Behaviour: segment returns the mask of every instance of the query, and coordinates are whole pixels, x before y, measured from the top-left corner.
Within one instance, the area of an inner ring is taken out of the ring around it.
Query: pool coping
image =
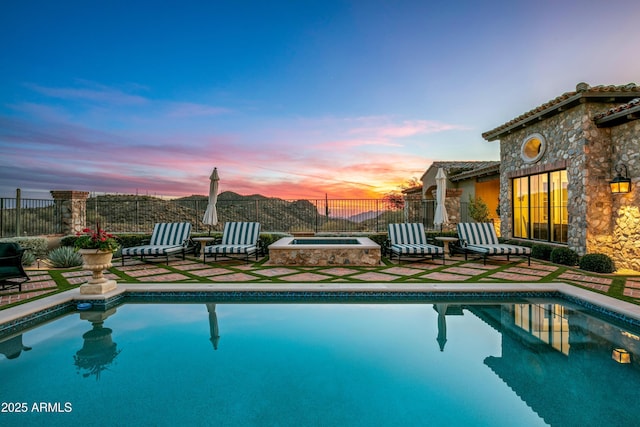
[[[120,304],[129,296],[148,299],[154,302],[167,301],[177,297],[209,297],[224,296],[237,298],[250,297],[253,302],[270,302],[270,298],[305,297],[339,297],[344,303],[356,298],[365,299],[369,298],[402,297],[413,298],[421,296],[431,299],[450,300],[460,303],[482,303],[482,298],[531,298],[555,296],[630,324],[640,326],[640,306],[561,282],[553,283],[405,283],[373,283],[290,283],[286,284],[260,283],[139,283],[118,284],[117,289],[102,295],[82,295],[77,288],[0,311],[0,336],[20,328],[23,324],[32,323],[39,319],[77,311],[76,305],[81,302],[92,302],[97,308]]]

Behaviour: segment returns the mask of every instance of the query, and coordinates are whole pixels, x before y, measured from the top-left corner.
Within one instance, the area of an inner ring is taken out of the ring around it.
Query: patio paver
[[[489,277],[495,279],[499,279],[515,281],[537,281],[541,278],[539,276],[527,275],[521,273],[517,273],[511,272],[504,271],[500,272],[492,273]]]
[[[477,260],[464,261],[464,257],[456,256],[448,259],[445,265],[430,260],[385,264],[376,267],[336,266],[270,266],[266,264],[257,264],[234,260],[205,264],[194,258],[172,261],[168,267],[161,263],[132,260],[124,266],[114,263],[111,271],[119,271],[142,283],[182,282],[183,284],[194,283],[194,276],[216,283],[259,283],[298,282],[305,283],[316,282],[351,283],[366,287],[366,282],[374,283],[391,282],[418,283],[427,281],[454,282],[472,281],[483,282],[511,281],[516,282],[537,282],[560,269],[566,270],[557,280],[606,293],[615,279],[609,276],[590,275],[561,266],[532,262],[530,267],[526,261],[491,259],[486,265]],[[31,280],[24,283],[22,293],[15,288],[0,290],[0,307],[34,298],[45,294],[57,292],[57,285],[47,270],[27,270]],[[91,278],[91,272],[78,269],[60,274],[72,285],[79,285]],[[640,278],[632,276],[626,280],[623,295],[640,300]],[[122,282],[127,282],[114,273],[105,272],[105,277]]]

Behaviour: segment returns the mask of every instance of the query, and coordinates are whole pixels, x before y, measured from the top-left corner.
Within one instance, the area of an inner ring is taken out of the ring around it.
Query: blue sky
[[[483,141],[481,134],[586,82],[592,85],[640,83],[640,3],[635,0],[453,1],[190,1],[172,2],[128,1],[90,2],[58,1],[4,1],[0,6],[0,150],[0,197],[12,197],[18,187],[26,197],[47,197],[53,189],[177,196],[207,193],[211,168],[218,166],[221,190],[288,198],[359,198],[378,197],[421,175],[434,160],[498,160],[499,143]]]

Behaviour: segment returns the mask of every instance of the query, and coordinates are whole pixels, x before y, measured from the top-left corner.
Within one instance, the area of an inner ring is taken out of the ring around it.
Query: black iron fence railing
[[[325,199],[285,200],[262,197],[218,200],[217,207],[219,223],[212,227],[202,223],[208,200],[204,197],[169,200],[145,196],[108,196],[89,197],[83,209],[88,227],[99,222],[101,228],[113,233],[150,233],[155,223],[164,222],[191,222],[194,234],[222,229],[224,222],[241,221],[260,221],[263,232],[369,232],[385,232],[389,223],[408,222],[422,222],[427,229],[433,229],[434,200],[408,200],[394,202],[384,199]],[[31,236],[63,233],[72,219],[67,217],[54,200],[38,199],[0,198],[0,237]],[[461,219],[464,223],[468,219],[467,205],[464,201],[461,205]]]
[[[61,215],[53,200],[39,199],[0,198],[0,237],[30,236],[54,234],[61,233]]]

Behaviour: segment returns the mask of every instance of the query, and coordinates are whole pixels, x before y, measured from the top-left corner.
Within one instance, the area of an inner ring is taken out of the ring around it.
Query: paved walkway
[[[143,263],[136,260],[127,260],[126,266],[120,266],[120,260],[116,260],[110,272],[104,276],[124,283],[170,283],[174,285],[194,283],[353,283],[379,283],[496,282],[563,282],[609,294],[614,282],[622,283],[623,289],[622,294],[640,303],[640,276],[625,276],[597,275],[565,267],[532,260],[531,266],[519,259],[509,261],[496,257],[488,260],[486,266],[477,260],[465,261],[463,255],[447,259],[446,266],[439,261],[410,262],[376,267],[346,267],[342,266],[300,267],[270,266],[266,263],[248,264],[238,261],[230,261],[206,264],[194,257],[184,260],[171,260],[169,266],[155,262]],[[73,271],[63,270],[59,271],[29,270],[30,281],[23,284],[23,292],[17,292],[17,288],[0,290],[0,308],[16,302],[30,300],[45,294],[52,294],[60,290],[51,274],[60,274],[70,287],[79,286],[91,276],[90,272],[78,269]]]

